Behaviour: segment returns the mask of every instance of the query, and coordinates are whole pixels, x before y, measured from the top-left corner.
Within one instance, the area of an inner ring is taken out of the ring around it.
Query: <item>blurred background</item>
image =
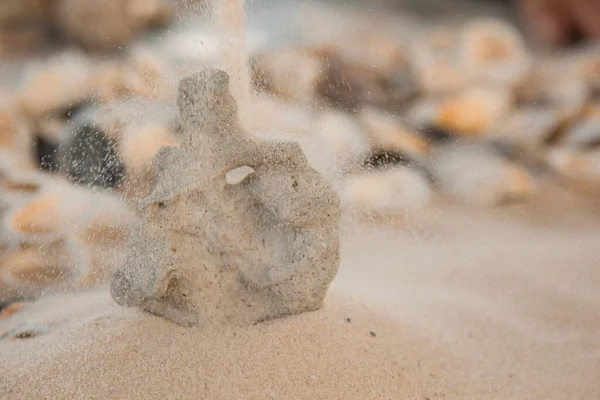
[[[413,228],[443,208],[463,213],[503,215],[506,211],[537,223],[594,224],[600,215],[596,207],[600,198],[600,50],[595,42],[595,19],[583,18],[578,2],[474,0],[284,1],[247,1],[246,29],[253,89],[249,106],[251,118],[241,122],[243,130],[260,137],[299,141],[312,165],[338,189],[346,216],[363,222]],[[0,10],[0,304],[38,295],[48,290],[81,288],[103,284],[122,257],[129,230],[136,222],[135,203],[151,191],[156,178],[151,159],[163,146],[177,146],[178,118],[175,101],[178,80],[202,64],[220,65],[222,44],[230,39],[213,16],[211,4],[200,0],[2,0]],[[591,12],[595,12],[599,2],[587,2]]]

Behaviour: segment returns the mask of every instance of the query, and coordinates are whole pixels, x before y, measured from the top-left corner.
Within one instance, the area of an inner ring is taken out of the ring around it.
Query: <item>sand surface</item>
[[[157,317],[116,306],[106,291],[51,296],[27,305],[24,310],[0,322],[0,334],[23,324],[46,324],[51,331],[38,337],[0,341],[0,399],[74,398],[81,399],[427,399],[600,399],[600,249],[600,208],[596,205],[558,195],[490,213],[443,206],[394,227],[342,221],[342,266],[322,310],[241,329],[227,330],[182,328]]]

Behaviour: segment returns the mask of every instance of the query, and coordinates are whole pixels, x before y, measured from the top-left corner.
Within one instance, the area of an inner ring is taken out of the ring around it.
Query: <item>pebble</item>
[[[253,96],[250,106],[251,110],[249,114],[254,117],[244,119],[243,128],[251,134],[266,138],[296,140],[309,137],[314,134],[313,127],[315,120],[315,112],[304,107],[289,103],[276,98],[275,96],[261,93]]]
[[[93,0],[57,0],[56,11],[56,21],[61,30],[73,41],[87,49],[101,51],[114,51],[123,46],[127,45],[140,31],[149,26],[163,25],[170,16],[170,10],[166,2],[159,0],[104,0],[100,2]]]
[[[432,190],[428,181],[422,173],[409,167],[399,166],[367,174],[352,175],[347,177],[343,193],[341,197],[342,204],[347,210],[366,215],[383,216],[401,216],[421,209],[428,204],[432,195]]]
[[[10,243],[41,244],[47,244],[73,237],[87,230],[103,231],[103,227],[126,227],[134,222],[125,204],[114,194],[97,192],[86,188],[75,187],[64,181],[48,178],[43,181],[40,190],[21,202],[8,209],[1,219],[1,237]]]
[[[491,136],[494,138],[510,142],[517,145],[523,149],[531,149],[538,150],[542,146],[555,134],[560,127],[562,120],[559,112],[551,108],[535,106],[527,106],[515,110],[511,113],[503,124],[500,124]]]
[[[0,320],[5,319],[7,319],[11,317],[15,314],[19,312],[25,307],[25,303],[21,302],[13,302],[3,307],[0,311]]]
[[[119,153],[129,172],[131,170],[135,173],[142,172],[151,167],[152,160],[161,148],[166,147],[174,147],[178,146],[178,142],[170,131],[169,127],[150,122],[148,123],[143,123],[137,126],[132,126],[125,130],[119,144]]]
[[[35,172],[36,168],[29,158],[16,153],[0,149],[0,188],[3,188],[0,192],[0,198],[8,199],[9,197],[19,198],[38,191],[41,186],[43,180],[41,176]]]
[[[13,26],[17,24],[45,21],[51,12],[52,0],[3,0],[0,3],[0,27],[5,26]]]
[[[442,100],[438,107],[436,118],[433,122],[433,125],[451,132],[459,136],[482,136],[493,130],[507,115],[512,105],[512,100],[509,92],[501,89],[481,88],[471,88],[466,91]]]
[[[553,58],[548,57],[537,59],[534,71],[516,91],[516,96],[519,102],[529,104],[539,104],[559,110],[563,119],[575,118],[585,107],[591,95],[591,88],[581,75],[577,73],[576,68],[572,60],[558,57]]]
[[[600,142],[600,116],[589,118],[576,122],[564,132],[560,139],[560,145],[570,146],[584,149],[587,148],[597,146]]]
[[[26,25],[28,26],[10,27],[4,28],[0,26],[0,56],[8,58],[24,56],[29,55],[43,48],[43,46],[47,44],[47,35],[45,27]]]
[[[258,87],[269,91],[279,98],[288,101],[300,104],[315,104],[318,99],[317,89],[320,81],[324,79],[325,62],[313,49],[305,47],[290,47],[281,49],[262,55],[257,56],[254,69],[254,78]]]
[[[322,146],[321,150],[324,157],[317,169],[327,176],[337,176],[350,170],[359,165],[364,158],[369,154],[371,147],[369,140],[365,132],[358,122],[350,116],[340,111],[327,111],[318,118],[315,128],[316,135],[316,139]]]
[[[458,35],[458,49],[460,66],[465,70],[471,83],[476,82],[505,87],[516,87],[529,75],[531,67],[531,59],[526,49],[524,41],[520,33],[516,28],[501,20],[488,18],[481,18],[467,23],[462,26]]]
[[[370,140],[373,151],[384,151],[388,150],[397,151],[404,154],[416,156],[420,156],[429,150],[429,145],[427,141],[416,132],[405,125],[397,118],[391,115],[372,108],[365,108],[360,111],[357,118],[364,128]]]
[[[472,87],[466,90],[435,98],[425,98],[416,102],[407,112],[408,119],[416,126],[423,128],[431,127],[449,132],[458,137],[480,137],[488,135],[502,123],[512,109],[513,99],[510,92],[502,88],[480,87]]]
[[[549,148],[548,144],[554,136],[560,132],[564,122],[560,112],[556,109],[537,106],[524,106],[513,111],[503,123],[498,124],[489,136],[493,140],[506,146],[515,156],[515,157],[533,165],[540,165],[544,164],[544,157]]]
[[[124,166],[117,148],[117,144],[99,126],[86,124],[76,124],[67,126],[68,131],[63,134],[63,138],[57,154],[57,161],[59,172],[73,182],[83,186],[93,186],[103,188],[113,188],[120,185],[124,176]]]
[[[0,89],[0,150],[13,153],[30,160],[33,160],[33,148],[32,125],[22,113],[14,100],[14,94],[6,90]]]
[[[31,245],[25,245],[11,251],[0,260],[0,301],[9,302],[19,298],[39,296],[47,290],[52,288],[63,289],[77,283],[77,279],[87,274],[89,267],[85,262],[81,249],[75,248],[71,243],[58,242],[49,244]]]
[[[590,149],[576,149],[564,147],[555,149],[548,153],[547,160],[548,165],[572,188],[577,190],[582,193],[596,196],[600,194],[600,151],[598,148]]]
[[[0,341],[5,340],[11,340],[30,339],[39,336],[44,335],[50,332],[50,328],[46,325],[42,324],[38,324],[28,323],[8,331],[0,336]]]
[[[408,66],[398,69],[392,74],[388,74],[367,64],[349,62],[343,55],[338,53],[335,48],[322,48],[319,53],[325,60],[325,73],[323,77],[318,83],[318,94],[324,103],[336,108],[351,112],[363,106],[370,105],[385,107],[391,107],[404,102],[414,94],[416,89],[411,78],[411,71]]]
[[[504,158],[490,147],[480,143],[461,143],[454,145],[441,146],[432,157],[431,166],[437,183],[445,194],[471,205],[485,207],[497,206],[509,202],[522,201],[531,197],[536,190],[535,182],[525,168]]]
[[[464,89],[468,82],[465,71],[460,69],[457,63],[455,51],[457,40],[457,31],[447,26],[433,28],[414,41],[411,47],[411,54],[410,61],[415,72],[417,82],[421,92],[424,96],[449,93]]]
[[[17,93],[19,104],[27,115],[34,118],[39,118],[54,113],[63,112],[74,107],[74,105],[80,104],[91,98],[96,91],[92,81],[92,62],[83,54],[76,51],[64,51],[50,57],[45,60],[29,65],[25,72],[22,84]]]

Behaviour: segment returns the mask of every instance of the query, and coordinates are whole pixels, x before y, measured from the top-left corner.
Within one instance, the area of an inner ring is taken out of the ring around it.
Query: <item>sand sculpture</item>
[[[297,143],[254,140],[243,134],[237,126],[237,106],[229,90],[229,76],[221,70],[205,69],[180,81],[178,105],[182,126],[179,148],[165,148],[158,153],[153,162],[158,178],[155,188],[139,205],[143,221],[131,237],[126,260],[115,274],[111,287],[112,296],[121,305],[138,307],[183,325],[194,326],[216,323],[245,324],[319,308],[330,283],[336,274],[339,262],[338,222],[339,216],[339,201],[332,187],[310,166]]]

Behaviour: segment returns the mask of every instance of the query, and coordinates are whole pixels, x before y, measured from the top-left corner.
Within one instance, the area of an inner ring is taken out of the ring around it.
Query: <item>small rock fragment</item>
[[[21,89],[18,93],[20,106],[28,116],[36,118],[66,110],[86,101],[94,95],[95,89],[91,79],[93,67],[89,60],[82,54],[75,52],[65,52],[53,56],[42,62],[31,65],[25,73],[24,82]]]
[[[523,147],[536,149],[549,139],[556,131],[562,122],[559,113],[555,110],[548,108],[536,107],[529,106],[517,109],[508,117],[504,124],[500,124],[497,129],[493,134],[493,138],[504,139],[519,144]]]
[[[560,112],[551,108],[545,108],[533,106],[525,106],[515,110],[504,122],[499,124],[489,137],[499,142],[508,145],[510,149],[518,154],[518,158],[537,164],[543,163],[550,139],[560,130],[563,122]]]
[[[317,139],[321,145],[320,152],[320,158],[314,157],[313,164],[325,177],[331,181],[335,180],[345,173],[360,165],[361,161],[369,154],[371,147],[369,140],[364,131],[357,121],[345,113],[337,111],[328,111],[319,117],[314,128],[317,134]]]
[[[29,160],[25,160],[15,155],[17,153],[0,151],[0,218],[4,218],[11,208],[23,203],[29,199],[39,191],[42,185],[42,180],[36,172],[36,168]],[[3,237],[2,229],[0,227],[0,253],[10,241],[8,237]]]
[[[33,141],[31,129],[31,125],[20,111],[19,106],[12,101],[14,94],[0,90],[0,150],[5,151],[9,151],[33,162],[33,153],[32,151]]]
[[[60,136],[64,129],[64,128],[68,121],[68,116],[66,119],[64,116],[54,115],[48,115],[36,120],[35,129],[36,134],[41,137],[45,140],[58,146],[60,140]]]
[[[259,56],[254,64],[254,78],[256,85],[262,89],[266,89],[281,99],[301,104],[313,104],[317,102],[317,90],[319,83],[324,77],[326,65],[323,58],[314,51],[308,48],[291,48],[282,49]]]
[[[17,302],[12,302],[9,304],[3,307],[0,311],[0,320],[9,318],[13,315],[19,312],[25,307],[25,303],[16,301]]]
[[[327,103],[335,107],[349,111],[354,111],[365,105],[371,105],[392,108],[402,106],[409,98],[413,96],[416,90],[414,83],[411,77],[411,71],[409,65],[404,65],[390,73],[377,69],[367,63],[353,63],[345,59],[343,55],[330,48],[326,48],[318,51],[325,60],[326,69],[323,77],[319,82],[317,91],[321,98]]]
[[[315,117],[314,113],[303,107],[285,102],[279,100],[273,96],[263,94],[253,97],[250,105],[251,109],[250,114],[254,117],[245,119],[243,128],[255,135],[266,138],[278,138],[282,136],[294,140],[309,136],[314,133],[313,128]]]
[[[35,174],[36,170],[34,163],[27,157],[22,157],[16,152],[0,150],[0,187],[4,193],[19,192],[29,193],[37,191],[41,185],[41,181],[40,176]]]
[[[0,260],[0,301],[11,301],[18,298],[38,296],[48,290],[53,289],[63,289],[72,286],[88,273],[89,267],[85,252],[74,243],[60,241],[54,243],[31,245],[25,245],[11,251]]]
[[[408,60],[408,51],[397,35],[384,29],[375,29],[367,23],[367,26],[357,26],[350,32],[344,31],[340,36],[334,37],[325,43],[317,52],[325,59],[325,75],[320,84],[319,92],[333,104],[344,108],[355,109],[362,105],[397,106],[411,97],[415,94],[416,87],[412,78],[412,70]]]
[[[437,118],[435,125],[461,136],[479,136],[490,132],[502,119],[508,112],[511,106],[511,99],[509,93],[502,90],[498,90],[473,88],[457,96],[448,98],[442,101],[439,107]]]
[[[507,115],[511,109],[513,101],[511,95],[507,90],[478,87],[474,87],[465,91],[445,96],[440,99],[425,98],[412,106],[407,115],[410,121],[422,128],[434,128],[444,130],[461,137],[475,137],[482,136],[492,133]]]
[[[464,82],[465,80],[457,67],[453,66],[450,62],[438,61],[424,61],[419,69],[418,79],[422,90],[427,93],[446,93],[458,90],[466,85]]]
[[[368,104],[397,106],[413,95],[415,91],[410,68],[403,55],[394,51],[387,53],[383,50],[377,50],[372,47],[358,52],[366,52],[363,58],[356,54],[357,50],[341,44],[325,44],[319,47],[285,48],[257,57],[254,73],[256,86],[270,91],[278,97],[301,104],[317,105],[323,101],[343,109],[356,109],[362,105]],[[389,44],[382,44],[383,48],[387,48]],[[370,58],[371,50],[375,59]]]
[[[169,17],[170,11],[166,3],[161,0],[105,0],[100,2],[92,0],[57,0],[55,15],[57,24],[69,38],[87,49],[104,51],[115,50],[129,43],[139,31],[149,26],[163,24]]]
[[[570,187],[579,191],[579,192],[595,196],[600,195],[600,150],[596,149],[575,149],[566,147],[556,149],[549,153],[547,159],[548,165],[556,171],[559,175]]]
[[[579,63],[578,69],[584,81],[590,87],[594,94],[598,94],[600,91],[600,52],[598,48],[593,49],[583,49],[583,54]]]
[[[94,192],[88,189],[78,188],[46,178],[40,190],[25,200],[12,204],[1,218],[0,247],[4,249],[4,256],[0,260],[0,297],[4,300],[11,300],[20,297],[37,296],[50,289],[59,290],[90,285],[105,281],[121,261],[125,244],[131,228],[137,221],[120,199],[113,195]]]
[[[396,167],[374,173],[349,176],[346,181],[342,198],[342,203],[346,209],[365,215],[378,216],[401,216],[421,209],[427,205],[431,196],[431,187],[428,181],[420,172],[408,167]]]
[[[408,56],[407,50],[399,38],[393,33],[387,32],[383,29],[375,29],[371,26],[357,26],[356,29],[349,31],[344,30],[341,35],[333,37],[326,42],[324,47],[334,51],[348,63],[367,66],[389,75],[402,68],[406,65]]]
[[[547,57],[536,60],[535,71],[516,89],[516,99],[521,103],[526,103],[536,105],[540,104],[551,107],[559,111],[563,120],[571,119],[576,116],[584,109],[591,95],[591,89],[569,59]]]
[[[177,87],[177,81],[169,73],[169,65],[161,59],[161,55],[155,51],[153,51],[138,46],[133,48],[130,53],[131,70],[140,78],[137,85],[132,84],[128,85],[133,88],[133,93],[140,97],[152,100],[157,100],[174,101],[176,97]]]
[[[142,27],[153,28],[158,28],[165,27],[169,22],[173,15],[172,5],[168,1],[162,0],[129,0],[128,9],[128,13],[133,20],[141,21]]]
[[[535,191],[534,181],[525,169],[514,163],[507,160],[484,145],[473,143],[460,143],[455,145],[442,146],[433,156],[431,167],[438,182],[444,192],[467,203],[480,206],[496,206],[509,202],[522,201],[529,198]]]
[[[119,226],[125,226],[132,222],[131,218],[126,218],[126,207],[114,195],[96,192],[88,189],[74,187],[64,182],[46,178],[41,181],[39,190],[26,200],[14,205],[2,217],[1,233],[2,239],[14,243],[51,243],[57,240],[72,237],[73,233],[96,227],[97,221],[104,222],[110,220],[109,215],[117,215],[120,222]],[[105,217],[99,217],[105,213],[109,214]]]
[[[465,71],[461,69],[457,62],[456,50],[457,36],[456,30],[449,27],[442,27],[431,30],[413,42],[410,60],[412,64],[412,68],[415,72],[415,77],[421,92],[428,94],[442,94],[464,89],[468,81]]]
[[[560,139],[559,143],[570,147],[585,148],[595,147],[600,145],[600,117],[594,117],[592,118],[587,118],[577,122],[563,133]]]
[[[405,125],[398,119],[392,116],[371,108],[367,108],[360,111],[358,115],[358,119],[369,136],[374,151],[397,151],[404,154],[419,156],[427,152],[429,146],[426,140],[417,133]]]
[[[531,61],[525,47],[523,39],[517,29],[500,20],[492,19],[479,19],[470,22],[461,27],[458,40],[459,48],[460,66],[466,70],[470,81],[509,87],[515,87],[523,81],[530,71]]]
[[[45,325],[41,324],[25,324],[7,332],[0,336],[0,340],[13,340],[28,339],[32,338],[49,333],[50,331],[49,327]]]
[[[47,32],[43,27],[26,25],[28,26],[8,27],[4,28],[0,26],[0,56],[5,57],[10,57],[27,55],[41,50],[47,41]]]

